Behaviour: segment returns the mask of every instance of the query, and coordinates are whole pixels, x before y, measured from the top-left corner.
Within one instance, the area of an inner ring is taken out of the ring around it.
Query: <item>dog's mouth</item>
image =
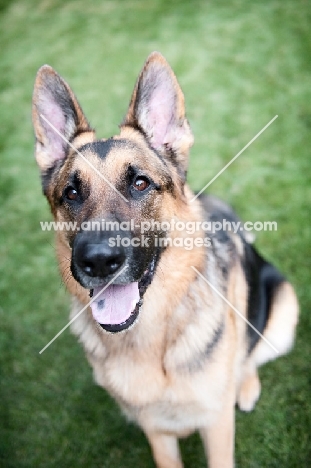
[[[129,328],[133,325],[137,318],[141,307],[143,303],[143,297],[148,287],[151,283],[155,272],[155,259],[153,259],[140,280],[141,281],[129,283],[125,285],[111,285],[105,288],[100,286],[90,290],[90,296],[95,298],[90,305],[93,317],[103,329],[111,333],[115,333],[120,332]]]

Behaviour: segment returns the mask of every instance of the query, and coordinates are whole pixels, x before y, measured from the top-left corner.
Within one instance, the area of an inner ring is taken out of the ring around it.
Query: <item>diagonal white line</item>
[[[277,115],[266,124],[266,126],[262,128],[262,130],[255,135],[244,147],[237,155],[232,158],[230,162],[226,165],[215,175],[213,179],[200,190],[200,192],[195,195],[190,201],[190,203],[192,202],[210,185],[231,165],[245,150],[260,136],[278,117],[278,115]]]
[[[268,340],[250,323],[233,305],[215,288],[198,270],[193,266],[190,267],[209,285],[226,303],[244,320],[261,338],[277,353],[275,354],[279,354],[279,351],[271,344],[269,340]]]
[[[129,266],[125,266],[122,270],[121,269],[108,284],[104,286],[100,292],[90,300],[88,304],[81,309],[67,324],[63,329],[55,335],[55,337],[38,353],[41,354],[62,334],[62,333],[85,311],[90,304],[92,304],[95,299],[106,289],[110,286],[113,281]]]
[[[84,155],[75,148],[55,127],[43,114],[40,114],[40,117],[58,134],[75,152],[91,167],[119,196],[126,202],[128,202],[128,201],[116,188],[101,172],[96,169],[94,165],[87,160]]]

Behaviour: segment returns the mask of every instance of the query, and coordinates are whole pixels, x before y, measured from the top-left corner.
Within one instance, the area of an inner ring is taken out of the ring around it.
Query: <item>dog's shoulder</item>
[[[224,291],[227,284],[230,271],[242,255],[244,251],[243,244],[244,237],[239,234],[241,233],[236,234],[226,227],[225,223],[229,223],[228,226],[236,225],[236,223],[242,224],[241,221],[230,206],[217,197],[210,195],[202,195],[199,197],[203,210],[203,214],[206,230],[206,234],[211,239],[210,247],[207,253],[208,259],[206,273],[211,275],[218,283]],[[213,262],[213,269],[208,268],[208,264]],[[221,278],[220,284],[218,276]]]
[[[211,242],[212,251],[209,255],[215,257],[214,276],[222,275],[222,280],[224,294],[229,286],[230,278],[230,272],[237,263],[242,267],[237,270],[243,274],[247,290],[246,310],[241,312],[253,327],[247,326],[247,346],[250,353],[261,337],[255,330],[262,334],[269,318],[273,299],[279,287],[286,279],[272,264],[264,259],[250,241],[252,237],[247,235],[243,227],[243,223],[232,208],[227,204],[218,198],[210,195],[200,197],[204,212],[204,217],[212,223]]]

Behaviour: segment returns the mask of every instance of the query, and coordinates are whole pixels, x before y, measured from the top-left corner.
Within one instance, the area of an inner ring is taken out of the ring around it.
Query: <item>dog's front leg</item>
[[[180,455],[178,440],[174,435],[164,433],[148,431],[144,431],[148,439],[152,449],[153,455],[157,468],[183,468],[183,466]]]
[[[208,468],[234,468],[234,462],[234,404],[233,399],[229,398],[226,402],[222,411],[218,418],[212,426],[200,429],[200,433],[204,446],[208,462]]]

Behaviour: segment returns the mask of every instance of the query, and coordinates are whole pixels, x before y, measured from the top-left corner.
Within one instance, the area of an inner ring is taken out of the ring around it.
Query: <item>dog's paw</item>
[[[243,382],[240,388],[237,401],[239,407],[241,411],[249,412],[253,410],[259,398],[261,390],[261,386],[259,378],[257,374],[247,377]]]

